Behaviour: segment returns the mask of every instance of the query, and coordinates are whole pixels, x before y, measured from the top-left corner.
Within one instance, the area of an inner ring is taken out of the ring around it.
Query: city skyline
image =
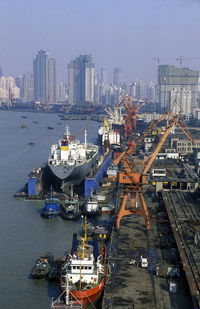
[[[98,72],[101,67],[106,67],[111,78],[114,67],[121,67],[126,82],[136,78],[156,81],[158,63],[155,57],[160,59],[160,64],[178,65],[176,59],[183,55],[183,65],[196,70],[200,70],[200,63],[197,52],[199,31],[198,27],[200,6],[199,1],[179,0],[174,1],[166,0],[143,0],[139,1],[131,0],[113,0],[97,2],[90,0],[84,1],[46,0],[42,1],[37,0],[33,2],[24,0],[14,1],[2,0],[0,6],[0,37],[2,44],[0,55],[0,66],[4,70],[4,74],[14,76],[30,71],[35,53],[41,48],[51,52],[57,60],[58,76],[58,81],[65,81],[67,74],[67,63],[80,54],[92,54]],[[9,22],[7,16],[12,16]]]

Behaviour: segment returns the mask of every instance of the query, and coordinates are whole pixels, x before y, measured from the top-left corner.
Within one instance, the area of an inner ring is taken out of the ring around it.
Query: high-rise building
[[[118,87],[122,85],[122,72],[120,68],[116,67],[115,69],[114,67],[114,72],[113,81],[114,85]]]
[[[71,61],[68,65],[68,92],[69,90],[68,96],[69,94],[68,100],[70,104],[84,105],[85,104],[94,102],[94,91],[95,71],[95,67],[93,62],[92,61],[92,56],[90,55],[80,55],[80,56]]]
[[[0,77],[4,76],[3,75],[3,70],[0,66]]]
[[[34,97],[33,90],[33,75],[29,73],[23,75],[23,101],[25,102],[29,102],[33,101]]]
[[[41,50],[40,50],[36,56],[33,66],[34,68],[34,99],[42,104],[52,104],[56,102],[56,63],[55,59],[51,58],[49,53],[45,51]]]
[[[2,76],[1,78],[0,76],[0,100],[3,99],[8,99],[12,96],[13,99],[19,99],[20,97],[20,88],[17,87],[15,83],[15,79],[12,77],[6,77]]]
[[[103,83],[107,84],[108,82],[108,73],[107,68],[104,67],[100,69],[100,82]]]
[[[67,84],[66,84],[62,82],[58,84],[57,93],[57,101],[62,103],[67,101]]]
[[[56,103],[57,99],[57,90],[56,73],[56,62],[54,58],[50,58],[49,61],[49,73],[48,71],[49,77],[48,85],[49,87],[48,91],[49,95],[49,103]]]
[[[161,103],[161,107],[163,111],[171,111],[174,113],[178,113],[180,112],[186,115],[188,115],[192,113],[197,104],[197,93],[199,73],[198,71],[195,71],[188,68],[178,68],[174,66],[168,65],[160,65],[158,69],[158,102]]]

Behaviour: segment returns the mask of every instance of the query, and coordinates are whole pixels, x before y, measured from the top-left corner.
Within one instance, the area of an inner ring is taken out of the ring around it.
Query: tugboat
[[[36,141],[31,141],[27,144],[32,145],[36,144]]]
[[[26,129],[27,127],[27,125],[26,124],[22,124],[20,128],[22,129]]]
[[[56,259],[47,276],[47,279],[50,281],[59,281],[60,277],[61,270],[63,265],[64,265],[65,261],[65,257],[63,257],[65,256],[61,257],[57,259]]]
[[[51,186],[51,190],[50,197],[49,197],[45,200],[45,204],[44,208],[41,212],[41,215],[44,217],[49,219],[54,218],[59,215],[61,214],[61,207],[60,202],[58,198],[53,197],[53,191]]]
[[[90,197],[89,197],[83,205],[83,207],[82,212],[84,216],[91,217],[96,217],[101,215],[102,213],[102,211],[97,198],[91,193]]]
[[[61,217],[66,220],[74,220],[81,216],[80,206],[79,197],[73,193],[73,186],[71,186],[70,198],[69,196],[69,198],[65,200],[65,203],[62,210]]]
[[[71,299],[72,304],[74,305],[78,304],[84,306],[81,308],[93,308],[98,301],[104,290],[106,275],[106,250],[104,242],[98,242],[96,237],[90,242],[87,235],[87,225],[85,222],[84,227],[84,234],[80,240],[74,235],[72,244],[72,248],[68,256],[68,258],[62,270],[61,275],[61,288],[65,296],[67,290],[69,291],[69,295]]]
[[[41,279],[46,278],[53,264],[54,260],[53,255],[50,253],[48,252],[40,256],[36,262],[36,263],[31,273],[31,276],[36,279]]]

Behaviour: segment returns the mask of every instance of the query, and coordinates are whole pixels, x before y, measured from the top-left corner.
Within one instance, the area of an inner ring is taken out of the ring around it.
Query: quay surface
[[[157,265],[167,265],[171,263],[174,258],[173,254],[176,250],[176,246],[172,232],[165,232],[170,229],[169,224],[163,221],[152,223],[150,231],[147,234],[143,218],[135,216],[124,217],[119,230],[112,233],[111,245],[109,259],[109,276],[105,290],[102,308],[107,309],[113,308],[142,309],[153,308],[157,309],[182,308],[189,309],[193,307],[186,280],[183,274],[175,280],[177,288],[177,292],[173,293],[169,291],[170,280],[172,283],[173,280],[164,276],[160,276],[156,275]],[[155,210],[161,209],[161,202],[153,201],[151,197],[146,196],[146,200],[149,206]],[[148,259],[148,268],[142,268],[140,261],[141,255]],[[160,216],[163,217],[163,208],[160,213]]]
[[[168,215],[170,222],[179,251],[182,262],[183,268],[185,271],[188,282],[193,300],[195,309],[200,307],[200,260],[199,233],[200,229],[199,225],[200,221],[199,219],[200,215],[199,201],[194,194],[186,192],[174,192],[164,192],[162,193]]]

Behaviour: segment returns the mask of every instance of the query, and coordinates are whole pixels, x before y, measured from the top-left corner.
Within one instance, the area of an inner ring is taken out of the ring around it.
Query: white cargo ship
[[[51,152],[48,159],[48,166],[51,172],[59,181],[64,182],[70,182],[74,184],[80,183],[89,172],[92,167],[96,162],[98,157],[98,152],[99,148],[98,146],[87,143],[87,133],[85,130],[85,142],[81,144],[79,140],[74,140],[67,125],[66,131],[63,136],[63,138],[59,140],[57,144],[53,144],[51,147]]]

